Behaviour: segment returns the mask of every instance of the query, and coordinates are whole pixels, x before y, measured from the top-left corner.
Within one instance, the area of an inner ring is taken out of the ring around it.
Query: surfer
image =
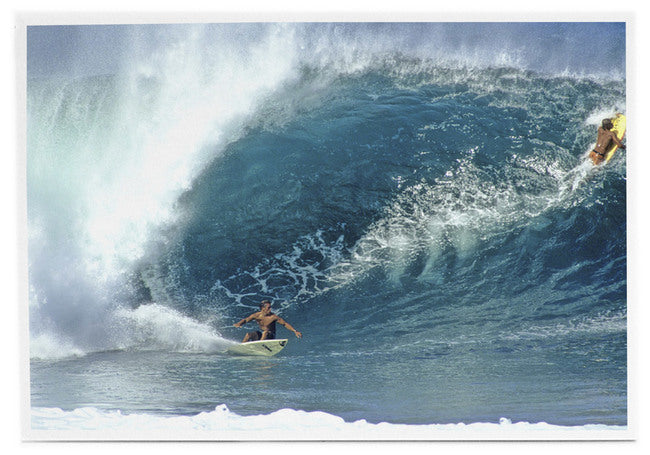
[[[268,300],[263,300],[260,305],[260,311],[254,313],[234,324],[235,327],[240,327],[244,324],[255,320],[258,323],[260,330],[247,333],[243,340],[244,343],[250,341],[255,341],[275,338],[276,322],[293,332],[297,338],[302,338],[302,333],[297,331],[288,323],[271,311],[271,302]]]
[[[611,119],[607,118],[602,121],[602,126],[598,128],[597,141],[595,146],[589,155],[594,165],[600,164],[606,158],[606,153],[610,146],[612,141],[622,149],[625,150],[625,146],[618,138],[615,133],[611,131],[614,126]]]

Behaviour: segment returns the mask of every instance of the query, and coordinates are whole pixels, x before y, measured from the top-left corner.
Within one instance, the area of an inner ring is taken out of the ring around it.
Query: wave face
[[[442,359],[453,377],[455,364],[482,369],[488,378],[498,376],[499,366],[531,379],[524,359],[533,357],[556,374],[591,360],[583,373],[571,371],[588,382],[607,381],[618,401],[604,423],[625,424],[626,356],[626,155],[620,152],[608,166],[596,170],[585,160],[601,118],[625,109],[624,29],[615,24],[232,24],[196,26],[30,28],[28,38],[28,206],[31,357],[43,359],[117,349],[165,349],[214,353],[242,335],[227,328],[256,307],[261,298],[272,298],[277,311],[305,334],[305,342],[295,346],[295,355],[374,356],[390,364],[387,353],[416,362]],[[40,37],[49,35],[54,45],[73,32],[78,50],[95,43],[115,63],[110,74],[97,75],[108,63],[97,58],[83,67],[68,65],[68,75],[52,60],[38,60]],[[615,37],[610,48],[591,50],[588,37],[596,28]],[[612,57],[612,68],[593,68],[596,50]],[[132,46],[101,46],[107,39]]]

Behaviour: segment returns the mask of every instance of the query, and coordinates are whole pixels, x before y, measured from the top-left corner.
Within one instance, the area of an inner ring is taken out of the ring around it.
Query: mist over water
[[[201,30],[192,28],[168,37],[167,46],[147,53],[144,59],[139,57],[143,45],[138,38],[133,44],[134,55],[122,63],[118,74],[70,79],[30,79],[28,94],[28,164],[30,231],[30,269],[33,292],[32,304],[40,303],[31,321],[45,315],[54,325],[72,316],[75,330],[84,331],[95,319],[101,327],[110,308],[129,303],[131,291],[128,284],[134,261],[142,257],[151,231],[175,223],[181,215],[174,209],[175,201],[205,164],[219,155],[225,144],[237,138],[255,101],[286,78],[292,62],[272,30],[251,47],[233,48],[232,36],[219,51],[203,52]],[[91,318],[79,325],[79,318]],[[86,345],[93,340],[81,339]],[[69,325],[62,332],[70,333]]]
[[[426,388],[421,375],[403,375],[405,358],[448,379],[483,374],[496,402],[503,388],[498,364],[521,393],[523,405],[559,399],[552,392],[533,392],[526,358],[535,360],[535,374],[551,383],[562,375],[592,386],[607,377],[607,393],[617,398],[599,421],[594,410],[568,411],[562,422],[625,424],[626,340],[625,153],[618,153],[608,166],[596,169],[585,160],[602,117],[625,111],[625,24],[476,23],[249,24],[35,27],[28,28],[27,158],[30,313],[30,356],[37,362],[115,351],[216,354],[242,336],[230,326],[269,297],[276,311],[307,336],[287,350],[314,361],[314,379],[331,370],[356,382],[348,362],[372,362],[397,397],[412,405],[412,415],[403,414],[395,402],[369,410],[379,422],[393,411],[400,422],[477,421],[481,414],[467,414],[458,403],[447,403],[448,412],[426,410],[409,391]],[[325,411],[351,419],[365,416],[343,404],[322,403],[305,388],[294,407],[333,406]],[[613,65],[596,68],[596,51],[604,54]],[[282,407],[271,400],[256,411],[269,412]],[[596,31],[611,38],[596,44],[591,38]]]

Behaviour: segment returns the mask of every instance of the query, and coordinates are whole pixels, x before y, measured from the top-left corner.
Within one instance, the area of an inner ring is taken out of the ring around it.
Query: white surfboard
[[[252,356],[271,356],[275,355],[279,352],[286,346],[288,339],[274,339],[270,340],[264,340],[242,343],[228,348],[226,352],[233,355]]]

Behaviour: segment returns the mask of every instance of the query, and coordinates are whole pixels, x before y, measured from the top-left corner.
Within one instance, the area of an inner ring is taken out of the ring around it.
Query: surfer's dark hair
[[[612,128],[613,126],[611,119],[607,118],[602,120],[602,127],[608,130]]]
[[[265,299],[261,301],[260,305],[260,309],[262,309],[262,307],[266,304],[272,305],[271,304],[271,302],[269,300]]]

